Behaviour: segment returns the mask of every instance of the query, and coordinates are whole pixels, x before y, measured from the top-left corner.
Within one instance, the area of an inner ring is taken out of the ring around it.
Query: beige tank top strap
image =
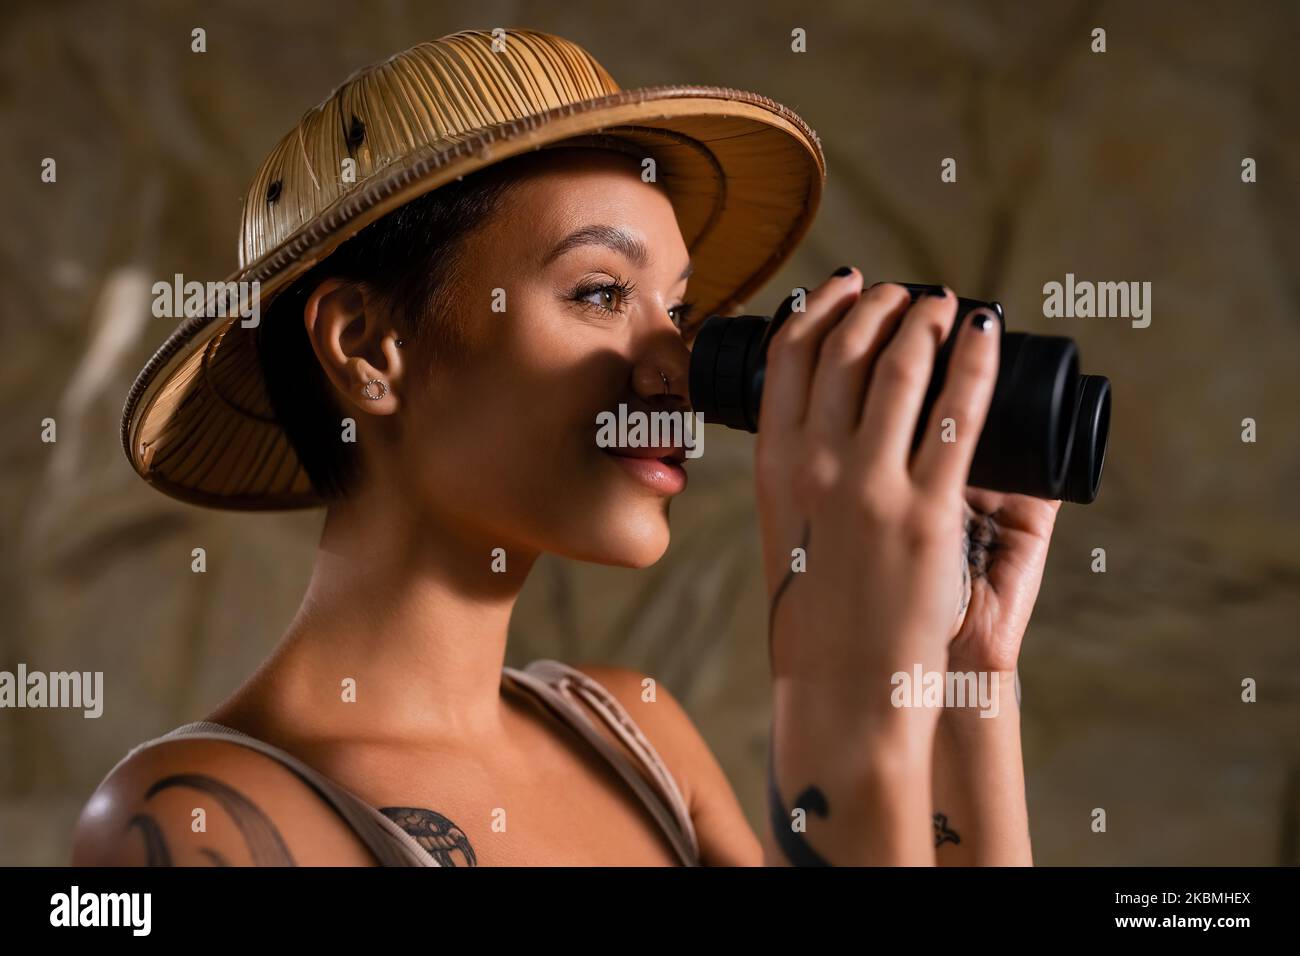
[[[686,802],[667,766],[621,704],[601,684],[581,672],[557,660],[539,658],[522,670],[506,667],[503,673],[538,698],[593,746],[625,780],[662,828],[684,865],[700,866],[698,841]],[[292,771],[338,812],[383,866],[440,866],[436,859],[409,834],[379,810],[292,755],[268,743],[222,724],[200,720],[180,726],[161,736],[137,745],[122,757],[106,777],[138,751],[155,744],[179,738],[224,740],[261,752]],[[627,750],[616,748],[597,728],[588,715],[588,708],[598,714]]]
[[[228,741],[260,752],[284,765],[334,808],[374,855],[381,866],[440,866],[437,860],[422,848],[414,838],[381,812],[350,791],[326,777],[294,756],[264,741],[222,724],[202,720],[183,725],[159,737],[135,746],[117,765],[145,747],[173,739],[211,739]]]
[[[537,659],[523,669],[505,668],[507,675],[535,692],[599,751],[633,789],[663,829],[684,865],[700,866],[698,841],[687,804],[668,767],[619,701],[598,682],[567,664],[554,659]],[[617,749],[597,729],[588,716],[588,707],[602,718],[628,751]],[[629,751],[636,761],[636,766],[629,757]]]

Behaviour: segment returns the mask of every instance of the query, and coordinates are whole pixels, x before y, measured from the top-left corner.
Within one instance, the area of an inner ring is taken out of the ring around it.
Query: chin
[[[641,514],[601,522],[600,528],[593,533],[580,553],[572,552],[566,556],[594,563],[625,568],[646,568],[658,562],[667,550],[670,542],[670,534],[666,510],[660,510],[653,514]]]
[[[611,562],[617,566],[640,569],[650,567],[659,561],[667,551],[668,543],[666,535],[662,545],[652,547],[644,545],[637,549],[628,549],[622,556],[622,560]]]

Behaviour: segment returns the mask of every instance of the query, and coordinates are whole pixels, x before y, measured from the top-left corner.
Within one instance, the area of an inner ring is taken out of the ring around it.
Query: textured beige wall
[[[0,163],[9,217],[2,248],[0,471],[0,669],[104,670],[109,704],[99,721],[64,711],[0,711],[0,864],[63,863],[71,824],[90,789],[131,744],[205,713],[250,671],[278,638],[306,581],[320,515],[238,516],[185,507],[148,490],[129,470],[117,441],[118,414],[132,376],[169,329],[148,314],[148,285],[177,271],[216,279],[231,269],[244,182],[279,135],[351,70],[418,41],[469,27],[528,26],[563,34],[588,47],[625,86],[690,80],[759,90],[798,109],[821,134],[830,160],[827,199],[806,245],[752,307],[770,312],[786,290],[851,261],[873,278],[942,281],[966,295],[1001,298],[1013,329],[1070,334],[1080,342],[1086,369],[1110,375],[1117,394],[1111,451],[1100,501],[1063,511],[1040,602],[1023,654],[1025,753],[1036,860],[1045,864],[1267,864],[1300,859],[1299,499],[1297,265],[1300,163],[1295,4],[1125,4],[751,3],[700,16],[696,3],[380,3],[350,7],[291,0],[274,4],[39,4],[7,8],[0,46],[0,113],[7,142]],[[674,541],[666,560],[644,573],[543,561],[518,608],[508,663],[544,656],[621,663],[656,675],[690,710],[759,825],[768,711],[763,604],[747,436],[715,430],[674,515]],[[1069,271],[1081,279],[1152,281],[1154,321],[1141,331],[1120,320],[1045,320],[1040,288]],[[939,161],[958,158],[959,183],[939,183]],[[206,27],[209,53],[189,53],[189,30]],[[1089,811],[1108,808],[1109,833],[1090,833]],[[39,161],[58,158],[58,184],[39,182]],[[1259,183],[1240,183],[1241,157],[1259,161]],[[1109,52],[1090,54],[1088,32],[1105,26]],[[1240,703],[1240,680],[1259,680],[1259,703]],[[1089,573],[1092,548],[1107,548],[1108,574]],[[208,574],[188,570],[194,546],[208,549]],[[807,29],[809,53],[789,52],[792,28]],[[1242,444],[1239,422],[1257,418],[1259,442]],[[45,416],[58,419],[58,443],[38,440]]]

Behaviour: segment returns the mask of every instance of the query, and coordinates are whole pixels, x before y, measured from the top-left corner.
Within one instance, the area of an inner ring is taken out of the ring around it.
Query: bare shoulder
[[[640,724],[642,718],[650,722],[666,720],[670,724],[689,719],[678,701],[658,679],[631,668],[617,665],[584,663],[569,665],[596,681],[609,690]]]
[[[616,665],[580,663],[570,666],[601,684],[625,709],[668,766],[690,810],[705,863],[713,865],[762,865],[762,846],[744,814],[734,791],[711,749],[685,709],[667,687],[653,677],[631,668]]]
[[[179,739],[159,742],[134,753],[101,782],[82,810],[73,835],[72,865],[96,866],[262,866],[374,865],[378,862],[332,807],[289,769],[264,754],[230,741]]]
[[[669,766],[687,802],[691,803],[699,768],[693,765],[702,758],[701,749],[708,749],[689,715],[669,690],[653,677],[631,668],[615,665],[582,663],[570,665],[603,686],[623,707]]]

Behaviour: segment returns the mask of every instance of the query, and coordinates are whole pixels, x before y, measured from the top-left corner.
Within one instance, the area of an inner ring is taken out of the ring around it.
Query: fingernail
[[[853,272],[852,267],[848,266],[841,266],[832,273],[832,277],[842,277],[850,275]]]
[[[979,311],[971,315],[971,323],[974,328],[981,332],[986,332],[990,331],[995,323],[994,315],[986,311]]]

